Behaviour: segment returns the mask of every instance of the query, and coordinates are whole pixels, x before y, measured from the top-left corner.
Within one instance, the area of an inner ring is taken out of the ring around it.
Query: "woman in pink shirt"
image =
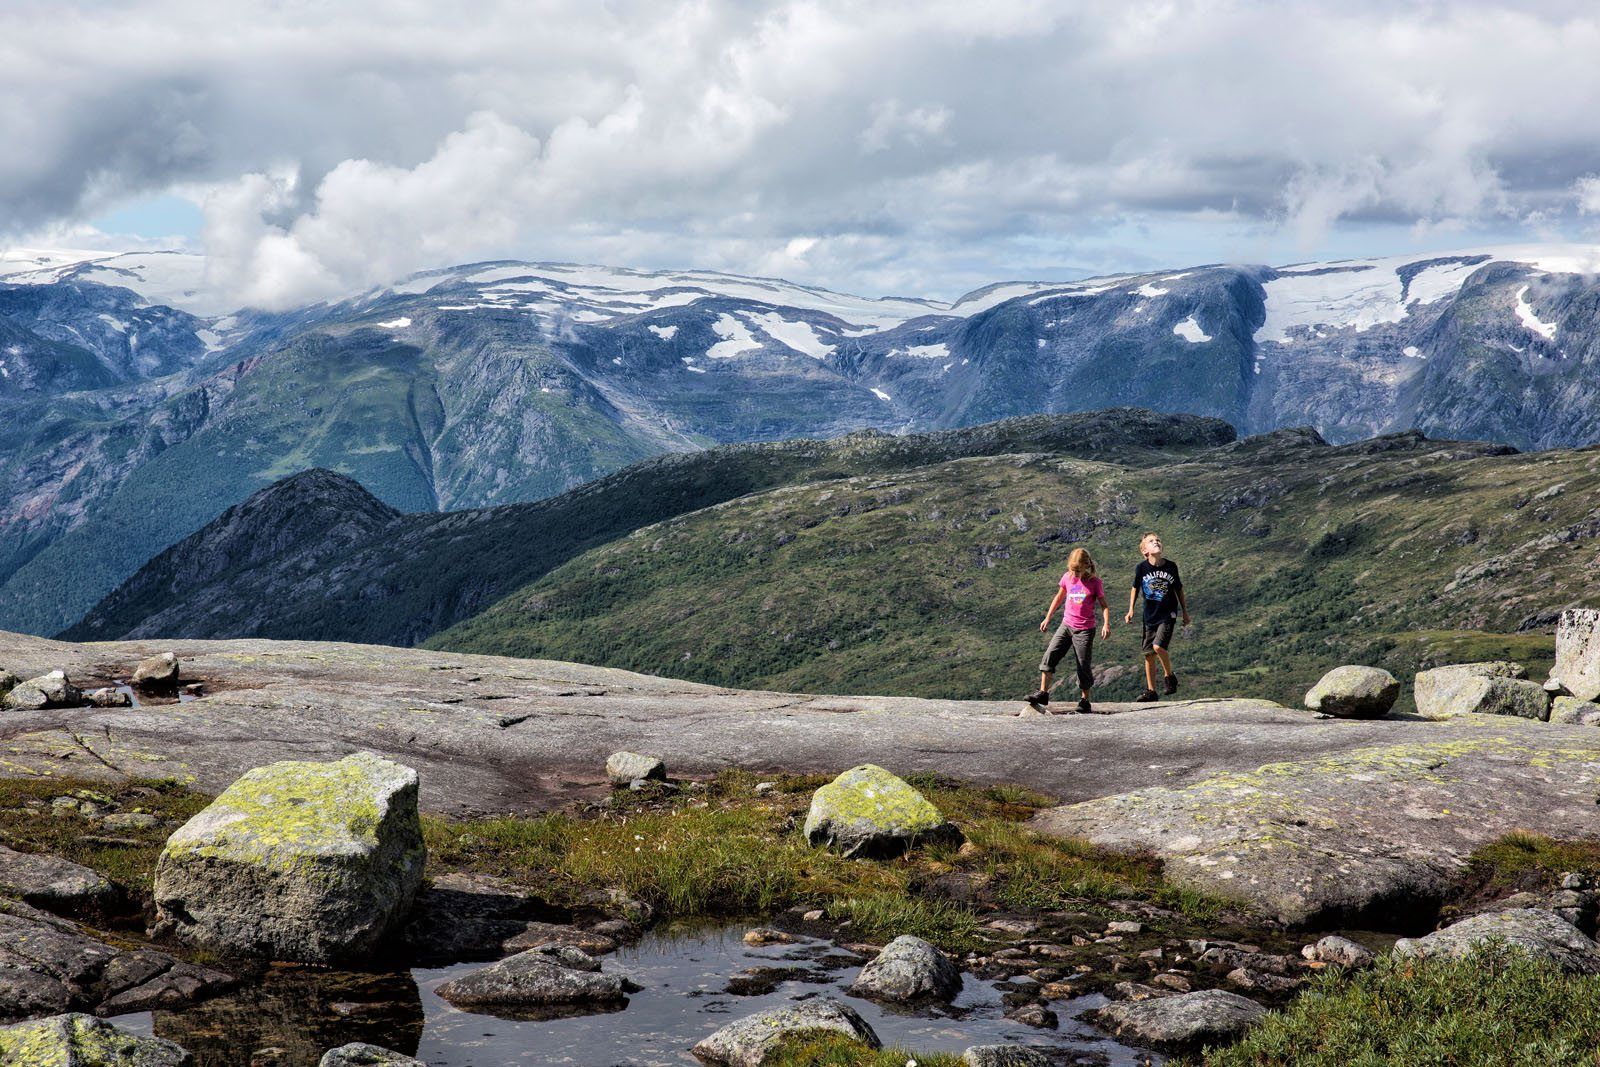
[[[1078,548],[1072,551],[1058,590],[1038,629],[1046,631],[1057,609],[1065,604],[1062,621],[1049,643],[1040,665],[1040,690],[1027,699],[1036,711],[1047,711],[1053,673],[1069,647],[1075,656],[1077,678],[1082,696],[1075,709],[1081,713],[1090,712],[1093,686],[1092,658],[1095,635],[1094,614],[1097,606],[1102,616],[1100,637],[1109,637],[1109,608],[1100,579],[1095,576],[1095,564],[1086,549]]]

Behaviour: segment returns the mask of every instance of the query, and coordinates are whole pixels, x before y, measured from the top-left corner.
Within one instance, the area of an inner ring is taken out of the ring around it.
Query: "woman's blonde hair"
[[[1096,566],[1092,558],[1086,549],[1080,547],[1075,549],[1070,553],[1067,565],[1068,571],[1081,579],[1094,576],[1096,572]]]

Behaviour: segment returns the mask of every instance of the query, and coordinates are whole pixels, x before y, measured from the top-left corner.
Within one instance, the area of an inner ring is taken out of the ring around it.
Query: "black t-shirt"
[[[1148,561],[1141,560],[1135,571],[1132,586],[1144,599],[1143,619],[1145,626],[1155,626],[1176,615],[1179,609],[1178,591],[1183,587],[1176,562],[1164,558],[1159,565],[1152,566]]]

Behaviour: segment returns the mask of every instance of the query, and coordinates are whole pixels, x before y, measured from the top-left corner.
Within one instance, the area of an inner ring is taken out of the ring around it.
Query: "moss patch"
[[[898,1046],[875,1050],[860,1042],[833,1031],[816,1031],[796,1034],[785,1038],[770,1054],[766,1062],[771,1067],[906,1067],[913,1061],[920,1067],[962,1067],[963,1061],[960,1055],[944,1053],[919,1054]]]

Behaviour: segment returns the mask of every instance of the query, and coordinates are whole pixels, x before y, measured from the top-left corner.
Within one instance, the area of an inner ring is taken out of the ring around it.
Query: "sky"
[[[206,253],[211,284],[256,307],[286,307],[382,283],[419,269],[493,258],[718,269],[865,293],[952,297],[987,283],[1229,262],[1281,263],[1536,241],[1600,241],[1600,8],[1591,2],[1445,3],[1130,0],[1126,2],[747,0],[529,0],[452,4],[405,1],[7,0],[0,24],[0,246],[190,249]]]

